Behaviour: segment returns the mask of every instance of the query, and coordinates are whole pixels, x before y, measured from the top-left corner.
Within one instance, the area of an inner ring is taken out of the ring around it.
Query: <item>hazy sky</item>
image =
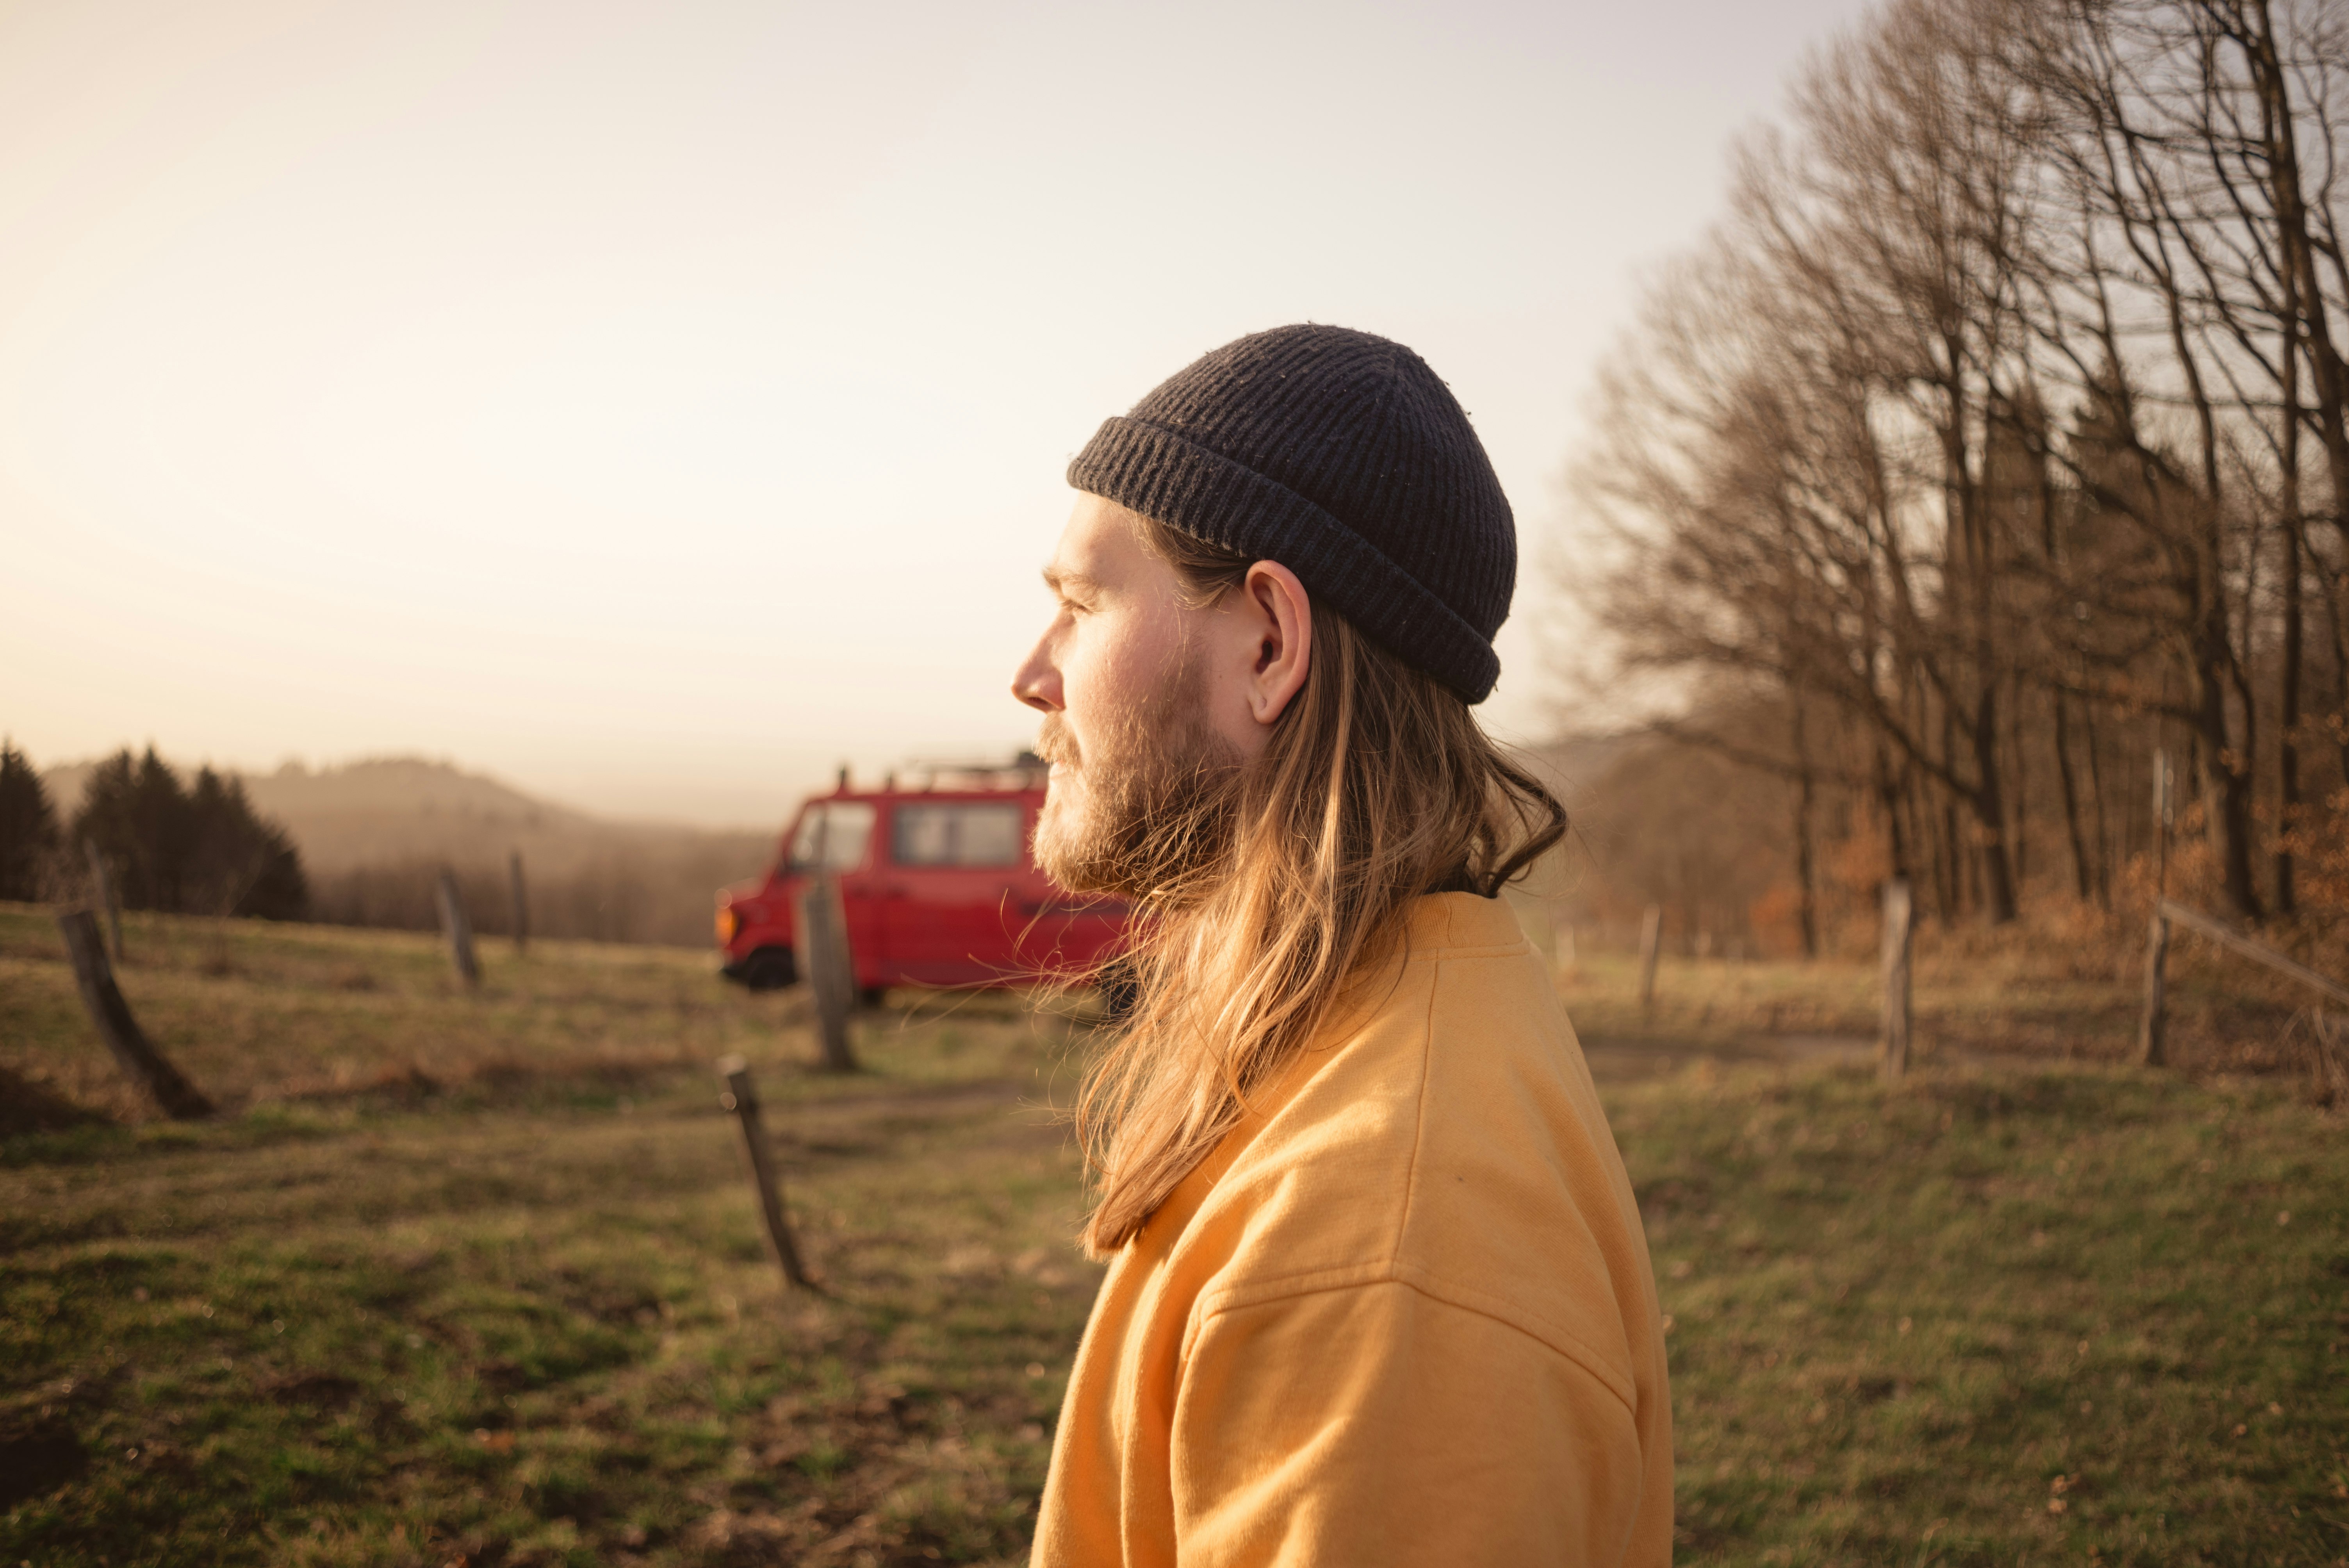
[[[1598,357],[1629,318],[1643,273],[1697,237],[1718,207],[1731,136],[1772,108],[1804,51],[1860,12],[1854,1],[1509,4],[694,4],[0,0],[0,727],[45,764],[152,739],[171,756],[259,768],[398,752],[450,757],[594,810],[730,822],[771,822],[836,763],[1004,753],[1033,734],[1007,679],[1046,614],[1036,573],[1070,506],[1061,472],[1098,423],[1199,353],[1247,331],[1305,318],[1379,331],[1423,352],[1470,410],[1517,511],[1525,564],[1490,721],[1522,737],[1549,724],[1537,635],[1562,470]]]

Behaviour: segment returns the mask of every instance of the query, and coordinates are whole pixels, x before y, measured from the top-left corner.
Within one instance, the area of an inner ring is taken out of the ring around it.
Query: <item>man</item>
[[[1040,864],[1068,886],[1130,896],[1149,914],[1131,957],[1140,999],[1085,1085],[1078,1127],[1100,1184],[1084,1240],[1112,1263],[1071,1374],[1038,1524],[1038,1564],[1654,1564],[1670,1561],[1671,1466],[1665,1360],[1651,1272],[1632,1193],[1550,976],[1495,894],[1565,830],[1557,801],[1488,741],[1468,709],[1490,692],[1516,570],[1513,519],[1487,458],[1449,389],[1407,348],[1362,333],[1306,325],[1250,335],[1205,356],[1103,426],[1069,469],[1081,498],[1045,574],[1058,608],[1013,689],[1039,711],[1052,781],[1036,837]]]

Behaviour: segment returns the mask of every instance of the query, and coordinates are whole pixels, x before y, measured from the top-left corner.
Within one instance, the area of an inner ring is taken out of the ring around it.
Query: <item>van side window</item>
[[[875,821],[875,808],[870,804],[853,800],[811,804],[802,815],[789,852],[786,870],[800,872],[822,868],[834,872],[851,870],[863,863]]]
[[[1021,863],[1021,807],[1015,803],[969,805],[899,805],[895,810],[892,837],[892,860],[900,866],[1011,867]]]

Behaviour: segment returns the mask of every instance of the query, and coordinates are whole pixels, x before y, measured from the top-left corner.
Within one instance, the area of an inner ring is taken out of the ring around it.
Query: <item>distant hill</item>
[[[388,859],[424,854],[460,858],[492,852],[501,858],[516,847],[551,872],[611,841],[680,830],[604,821],[585,813],[535,799],[490,776],[465,772],[453,764],[409,758],[366,759],[315,771],[291,763],[273,772],[237,774],[256,809],[286,825],[313,871],[332,871]],[[83,762],[46,769],[43,778],[61,819],[71,817],[95,763]]]
[[[442,864],[457,870],[475,927],[492,936],[510,930],[507,859],[517,851],[524,858],[535,934],[706,946],[716,888],[760,874],[771,861],[789,801],[781,801],[773,831],[721,831],[605,818],[532,796],[494,777],[423,758],[381,758],[314,769],[293,763],[271,772],[239,775],[255,808],[285,825],[304,856],[316,918],[340,923],[429,930],[438,922],[431,887]],[[1610,872],[1635,859],[1619,841],[1659,796],[1657,780],[1618,770],[1658,747],[1652,737],[1593,734],[1563,738],[1519,753],[1574,814],[1575,835],[1527,881],[1530,894],[1566,901],[1578,911],[1607,901]],[[43,776],[62,818],[69,818],[94,763],[47,769]]]
[[[758,874],[773,858],[776,831],[729,831],[608,820],[534,798],[491,776],[422,758],[386,757],[313,770],[295,763],[268,773],[238,774],[255,809],[286,826],[309,872],[316,917],[336,923],[422,928],[435,923],[431,881],[444,863],[459,871],[476,926],[491,935],[508,929],[507,864],[512,853],[522,854],[531,890],[534,934],[698,945],[708,943],[713,895],[719,885]],[[95,762],[47,769],[42,776],[61,819],[71,818]]]

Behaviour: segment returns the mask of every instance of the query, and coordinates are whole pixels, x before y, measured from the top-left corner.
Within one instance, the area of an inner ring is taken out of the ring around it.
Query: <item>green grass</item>
[[[424,939],[232,923],[137,921],[123,986],[150,1030],[227,1111],[194,1127],[140,1120],[81,1018],[52,928],[36,911],[0,908],[0,1065],[129,1120],[0,1138],[0,1564],[1018,1562],[1024,1554],[1061,1389],[1097,1274],[1072,1252],[1079,1171],[1049,1104],[1067,1096],[1087,1031],[997,999],[894,1007],[859,1024],[865,1074],[815,1076],[800,1003],[723,988],[699,954],[546,944],[522,960],[489,944],[483,994],[463,995]],[[1889,1094],[1857,1074],[1712,1065],[1603,1086],[1645,1212],[1671,1326],[1684,1563],[2336,1563],[2349,1559],[2349,1215],[2342,1122],[2301,1102],[2291,1080],[2209,1079],[2060,1063],[1927,1071]],[[787,1295],[765,1253],[734,1130],[707,1064],[730,1050],[753,1060],[804,1247],[832,1295]],[[1626,1003],[1588,976],[1568,996],[1584,1022]],[[1809,995],[1865,983],[1826,969],[1782,982]]]
[[[2349,1556],[2349,1158],[2339,1122],[2264,1083],[2198,1086],[2169,1075],[2063,1068],[1921,1076],[1890,1093],[1857,1074],[1694,1071],[1610,1093],[1612,1121],[1640,1191],[1671,1332],[1682,1561],[1817,1563],[2335,1563]]]
[[[490,1096],[510,1101],[535,1084],[561,1096],[620,1093],[631,1081],[698,1068],[731,1052],[759,1062],[797,1062],[803,1053],[804,993],[754,997],[719,981],[711,956],[686,950],[565,941],[533,943],[524,956],[499,939],[479,944],[483,982],[470,993],[455,980],[441,943],[428,934],[134,914],[125,916],[128,962],[119,967],[121,988],[153,1042],[214,1099],[233,1109],[274,1100]],[[89,1033],[53,920],[31,905],[0,904],[0,1061],[81,1103],[129,1119],[146,1112]],[[945,1081],[1030,1071],[1022,1030],[997,1028],[1013,1011],[998,997],[922,1003],[918,1017],[955,1006],[955,1018],[989,1026],[953,1031],[945,1047],[895,1051],[892,1070]],[[846,1087],[817,1079],[800,1093],[839,1092]]]
[[[482,994],[463,995],[431,943],[398,934],[137,920],[122,985],[149,1030],[231,1113],[211,1123],[82,1126],[0,1140],[0,1439],[75,1471],[0,1515],[0,1563],[478,1563],[994,1561],[1023,1555],[1062,1380],[1098,1274],[1068,1247],[1077,1217],[1075,1160],[1047,1105],[1079,1030],[996,998],[917,999],[859,1022],[862,1075],[812,1074],[802,1003],[723,987],[704,954],[546,943],[523,960],[488,949]],[[0,911],[0,1066],[122,1114],[136,1111],[87,1028],[47,920]],[[729,1051],[752,1059],[803,1247],[832,1295],[787,1295],[766,1253],[734,1128],[709,1064]]]
[[[16,1233],[1,1274],[11,1393],[72,1427],[90,1462],[64,1491],[17,1507],[0,1528],[9,1553],[46,1563],[602,1562],[637,1550],[653,1561],[701,1561],[734,1535],[764,1541],[787,1558],[992,1559],[1018,1553],[1047,1454],[1045,1433],[1092,1280],[1061,1246],[1073,1217],[1067,1158],[998,1096],[912,1122],[885,1104],[795,1119],[784,1164],[804,1246],[835,1294],[832,1300],[785,1297],[764,1252],[729,1124],[709,1095],[675,1095],[625,1109],[295,1117],[161,1140],[134,1136],[59,1165],[21,1154],[4,1182]]]

